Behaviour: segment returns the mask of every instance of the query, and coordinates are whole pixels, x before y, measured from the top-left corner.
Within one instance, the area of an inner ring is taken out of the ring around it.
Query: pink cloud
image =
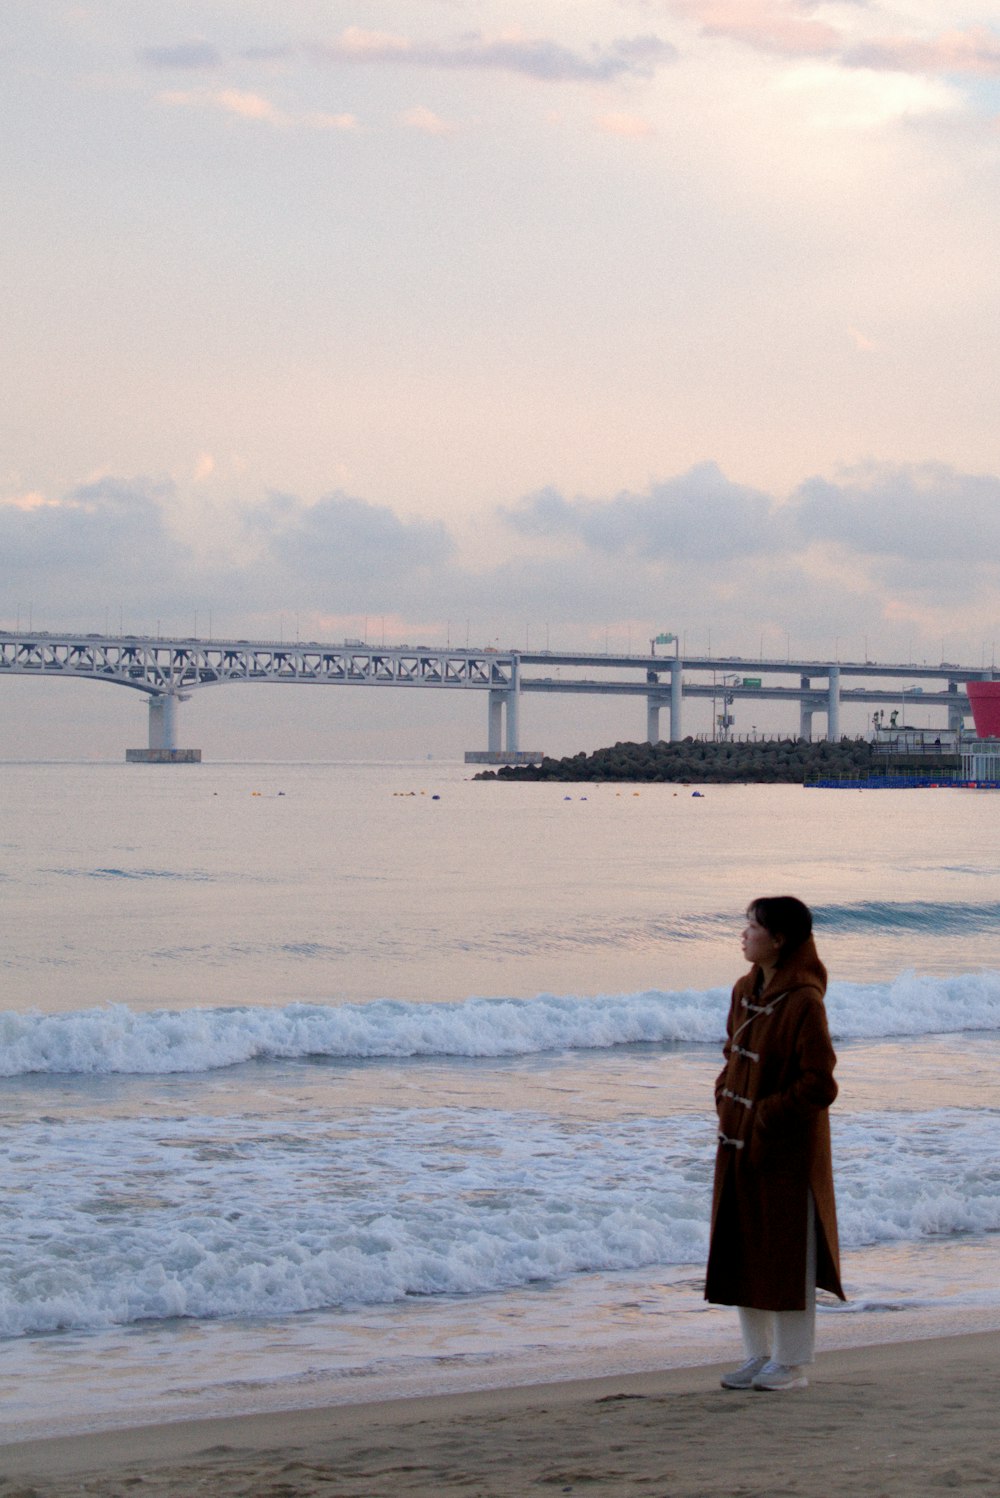
[[[841,44],[841,36],[832,26],[809,16],[810,5],[802,0],[665,0],[669,9],[699,25],[707,35],[724,37],[741,42],[757,50],[791,56],[821,56],[836,52]]]
[[[441,136],[450,134],[454,132],[455,126],[447,122],[428,108],[421,106],[417,106],[404,112],[400,117],[403,124],[409,128],[433,135]]]
[[[248,119],[261,120],[274,124],[284,123],[285,118],[272,102],[260,95],[238,89],[224,89],[210,96],[212,102],[225,111]]]
[[[160,102],[179,107],[212,107],[244,119],[261,121],[274,125],[287,124],[286,118],[276,106],[261,95],[236,89],[226,89],[215,91],[163,91],[158,94]]]
[[[265,123],[275,127],[304,127],[310,129],[351,131],[359,128],[360,122],[354,114],[316,111],[295,115],[286,113],[263,95],[235,89],[212,91],[163,91],[158,95],[159,101],[173,106],[213,108],[245,120]]]
[[[877,345],[870,337],[860,330],[854,327],[849,327],[847,331],[850,338],[858,352],[863,353],[873,352],[877,350]]]
[[[608,112],[598,116],[596,122],[599,129],[604,133],[627,138],[646,138],[656,133],[650,122],[640,117],[618,112]]]
[[[43,508],[56,508],[67,507],[61,501],[50,499],[38,491],[29,491],[22,494],[6,496],[0,499],[0,503],[5,507],[25,511],[31,511]],[[70,509],[77,506],[70,505]]]
[[[316,129],[344,130],[350,131],[360,129],[360,122],[358,117],[350,113],[338,113],[314,112],[303,117],[303,122]]]
[[[355,60],[371,60],[380,61],[406,54],[412,48],[409,38],[395,34],[371,31],[355,26],[344,29],[337,41],[327,50]]]
[[[844,57],[851,66],[881,70],[942,75],[1000,76],[1000,34],[984,26],[973,26],[963,31],[952,30],[930,40],[902,37],[891,37],[853,49]]]

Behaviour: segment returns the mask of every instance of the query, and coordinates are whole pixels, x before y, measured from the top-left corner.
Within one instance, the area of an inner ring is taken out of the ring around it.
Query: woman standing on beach
[[[709,1301],[738,1306],[746,1361],[721,1379],[723,1388],[781,1390],[806,1386],[804,1367],[813,1361],[816,1287],[823,1287],[842,1299],[828,1110],[836,1095],[835,1062],[823,1001],[827,976],[812,939],[812,916],[806,905],[790,896],[755,899],[748,908],[741,949],[753,968],[733,988],[724,1049],[725,1063],[714,1088],[720,1125],[705,1296]]]

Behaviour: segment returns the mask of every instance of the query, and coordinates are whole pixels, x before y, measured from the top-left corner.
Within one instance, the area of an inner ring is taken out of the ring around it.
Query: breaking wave
[[[358,1060],[428,1057],[516,1057],[570,1049],[599,1050],[640,1043],[716,1044],[721,1039],[728,990],[714,988],[592,997],[541,995],[533,999],[471,998],[458,1003],[380,1001],[338,1006],[299,1003],[278,1007],[236,1007],[144,1012],[117,1005],[59,1014],[9,1013],[0,1015],[0,1075],[205,1072],[261,1059],[312,1058]],[[1000,1029],[1000,971],[932,978],[906,972],[888,983],[833,983],[828,994],[827,1006],[833,1038],[841,1041]]]

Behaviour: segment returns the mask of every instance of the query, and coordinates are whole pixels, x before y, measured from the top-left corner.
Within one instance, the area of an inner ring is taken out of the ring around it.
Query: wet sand
[[[724,1392],[718,1385],[719,1367],[693,1367],[654,1373],[371,1404],[190,1421],[0,1446],[0,1498],[122,1498],[139,1493],[157,1498],[434,1498],[516,1498],[552,1494],[610,1498],[649,1494],[654,1498],[781,1498],[785,1496],[890,1498],[947,1492],[1000,1494],[1000,1446],[995,1402],[1000,1373],[1000,1332],[982,1333],[827,1352],[818,1359],[808,1389],[781,1394]]]

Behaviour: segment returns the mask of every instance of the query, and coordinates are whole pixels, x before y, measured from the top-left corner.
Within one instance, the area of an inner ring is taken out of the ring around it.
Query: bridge
[[[962,682],[995,679],[994,669],[960,667],[957,663],[928,664],[757,659],[729,656],[630,654],[405,646],[380,647],[350,640],[338,644],[76,634],[0,632],[0,676],[60,677],[101,681],[141,691],[149,700],[148,749],[128,751],[128,758],[150,761],[199,758],[201,752],[176,748],[177,707],[196,690],[235,682],[481,692],[487,699],[487,749],[465,756],[478,762],[524,762],[541,756],[519,748],[519,706],[523,694],[636,696],[645,700],[647,740],[659,742],[661,710],[669,709],[669,740],[682,739],[684,698],[711,698],[723,708],[715,717],[727,733],[730,705],[739,699],[787,703],[798,710],[798,737],[812,739],[814,714],[825,715],[825,738],[839,739],[841,704],[858,702],[893,713],[909,704],[942,709],[948,729],[960,729],[970,706]]]

